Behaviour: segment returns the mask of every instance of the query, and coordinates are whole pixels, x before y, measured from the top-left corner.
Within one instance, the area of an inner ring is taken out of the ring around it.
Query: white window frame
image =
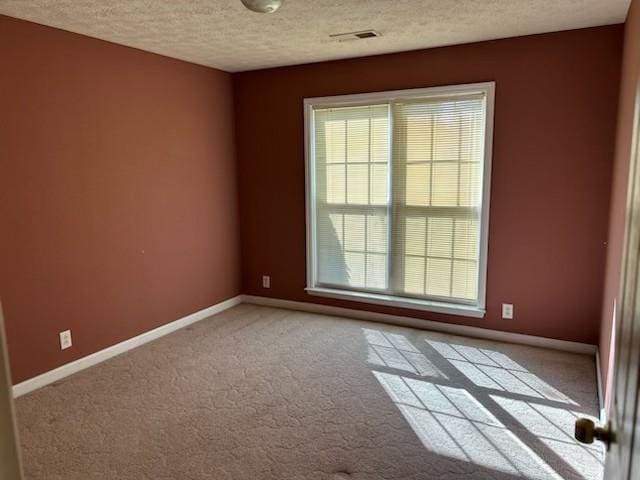
[[[306,227],[307,293],[318,296],[434,312],[480,318],[485,316],[490,198],[492,151],[494,119],[495,82],[478,83],[369,93],[311,98],[304,98],[304,125],[306,200]],[[484,93],[486,100],[484,150],[483,168],[480,243],[478,267],[478,301],[468,304],[350,290],[317,287],[316,224],[316,194],[314,146],[314,107],[337,107],[358,106],[426,97],[448,96],[469,93]]]

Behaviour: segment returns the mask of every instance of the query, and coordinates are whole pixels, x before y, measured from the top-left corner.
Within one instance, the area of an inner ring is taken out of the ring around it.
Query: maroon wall
[[[38,25],[0,16],[0,292],[5,312],[14,381],[20,381],[236,295],[240,288],[232,90],[230,74]],[[74,347],[64,351],[59,350],[58,331],[72,328]]]
[[[570,340],[595,343],[599,330],[613,148],[622,40],[620,25],[365,58],[242,73],[232,76],[226,73],[6,17],[0,16],[0,293],[7,322],[14,381],[21,381],[240,293],[240,245],[243,250],[243,293],[345,306]],[[487,307],[487,317],[480,320],[309,297],[305,293],[304,168],[302,98],[307,97],[485,81],[497,82]],[[630,128],[619,139],[616,185],[624,185]],[[619,213],[620,187],[613,194],[611,238],[620,238]],[[60,352],[57,332],[72,328],[75,346]],[[515,303],[515,320],[500,320],[501,302]],[[617,288],[614,257],[607,282],[608,300]],[[236,172],[239,176],[241,227],[238,238]],[[622,98],[629,89],[629,72],[639,71],[627,61]],[[272,289],[261,289],[260,275],[272,275]],[[237,164],[234,148],[234,87]],[[631,118],[624,106],[619,118]],[[609,338],[605,321],[602,338]]]
[[[640,0],[634,0],[631,4],[625,27],[624,48],[615,159],[613,177],[605,283],[600,342],[600,355],[607,408],[609,407],[613,376],[611,374],[612,362],[614,355],[614,306],[617,301],[619,292],[623,247],[628,177],[631,153],[634,111],[640,76]]]
[[[575,341],[596,343],[599,335],[613,150],[620,72],[622,29],[619,25],[395,54],[234,74],[244,293],[351,307]],[[325,299],[305,295],[305,214],[302,98],[486,81],[496,80],[495,126],[486,318],[474,319]],[[515,303],[515,320],[500,320],[500,303]],[[272,289],[261,288],[262,274],[271,274]]]

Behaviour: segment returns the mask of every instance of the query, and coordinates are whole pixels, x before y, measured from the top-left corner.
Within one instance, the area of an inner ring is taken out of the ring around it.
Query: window
[[[307,171],[307,222],[308,292],[313,294],[479,317],[484,314],[489,189],[494,83],[479,84],[310,99],[305,100]]]

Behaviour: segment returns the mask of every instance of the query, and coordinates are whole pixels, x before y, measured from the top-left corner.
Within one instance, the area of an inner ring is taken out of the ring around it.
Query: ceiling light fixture
[[[276,11],[282,6],[283,0],[240,0],[246,8],[252,11],[260,13],[272,13]]]

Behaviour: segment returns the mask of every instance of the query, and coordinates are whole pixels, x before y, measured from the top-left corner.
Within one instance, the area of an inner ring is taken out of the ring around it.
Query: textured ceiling
[[[285,0],[282,9],[273,14],[258,14],[246,10],[238,0],[4,0],[0,0],[0,13],[228,71],[239,71],[464,43],[624,22],[630,0]],[[382,37],[341,43],[329,38],[329,34],[362,30],[373,29],[381,33]]]

